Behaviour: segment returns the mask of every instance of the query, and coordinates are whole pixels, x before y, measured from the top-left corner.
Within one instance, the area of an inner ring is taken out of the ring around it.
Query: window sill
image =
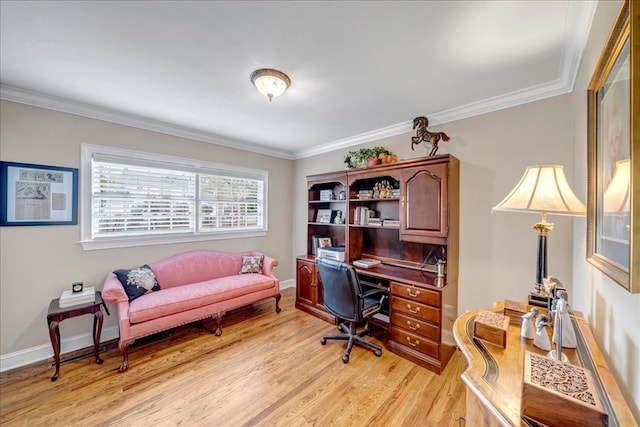
[[[187,234],[151,236],[137,236],[115,237],[104,238],[82,241],[79,242],[85,251],[107,249],[131,247],[183,243],[218,240],[259,237],[263,237],[267,235],[268,229],[262,230],[236,231],[197,234]]]

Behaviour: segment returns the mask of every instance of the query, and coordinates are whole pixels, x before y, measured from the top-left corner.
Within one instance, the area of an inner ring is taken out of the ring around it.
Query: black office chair
[[[374,354],[379,357],[382,353],[383,348],[361,337],[366,334],[373,335],[372,330],[369,326],[367,319],[379,311],[387,295],[384,290],[374,289],[363,292],[357,275],[354,269],[345,263],[325,258],[317,258],[318,269],[323,286],[324,304],[330,313],[346,322],[339,323],[339,328],[344,334],[325,335],[321,340],[321,344],[325,345],[328,339],[348,340],[347,349],[341,360],[347,364],[354,344],[369,347],[375,350]],[[358,332],[357,325],[366,322],[364,329]]]

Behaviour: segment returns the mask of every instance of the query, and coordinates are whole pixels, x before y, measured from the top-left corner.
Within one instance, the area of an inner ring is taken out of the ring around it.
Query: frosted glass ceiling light
[[[292,82],[287,75],[275,69],[260,69],[253,72],[250,77],[251,81],[258,90],[264,95],[268,97],[271,103],[272,98],[282,95]]]

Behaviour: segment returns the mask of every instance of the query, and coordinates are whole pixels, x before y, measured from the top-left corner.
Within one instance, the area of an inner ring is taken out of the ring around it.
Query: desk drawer
[[[425,289],[398,283],[396,282],[391,282],[391,294],[414,301],[433,306],[440,307],[440,299],[441,293]]]
[[[400,312],[412,317],[427,321],[439,325],[440,321],[440,310],[436,308],[410,300],[409,300],[391,295],[391,312]]]
[[[401,328],[391,327],[391,340],[414,349],[424,354],[437,358],[439,357],[439,344],[436,342],[428,339],[408,332]]]
[[[391,315],[391,323],[394,327],[398,327],[406,330],[411,333],[436,341],[439,341],[439,327],[416,318],[407,316],[398,312],[393,312]]]

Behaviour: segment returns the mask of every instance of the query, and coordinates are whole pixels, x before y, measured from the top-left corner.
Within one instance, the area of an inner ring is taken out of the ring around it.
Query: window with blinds
[[[82,177],[84,189],[89,188],[89,192],[84,191],[81,230],[83,247],[87,249],[157,243],[235,237],[247,237],[246,232],[266,234],[266,172],[198,161],[84,144]]]

